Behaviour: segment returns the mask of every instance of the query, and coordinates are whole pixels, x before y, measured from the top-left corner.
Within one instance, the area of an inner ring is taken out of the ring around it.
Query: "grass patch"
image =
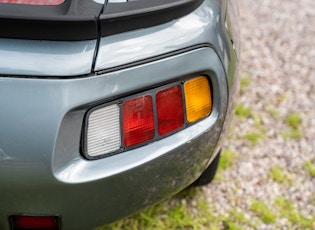
[[[240,210],[232,209],[229,213],[228,217],[225,221],[225,225],[228,227],[224,229],[243,229],[243,226],[249,226],[254,229],[256,229],[258,225],[258,223],[253,219],[248,216],[246,217],[245,213],[244,212]]]
[[[97,228],[97,230],[134,230],[145,229],[152,230],[175,229],[187,229],[191,230],[208,229],[219,229],[219,221],[221,218],[214,217],[211,212],[211,209],[201,190],[196,188],[191,188],[183,191],[171,199],[154,206],[150,207],[143,211],[128,218],[123,219],[109,225],[107,225]]]
[[[308,161],[306,161],[304,165],[306,170],[307,170],[312,177],[315,177],[315,163],[314,163],[310,160]]]
[[[227,149],[223,151],[220,157],[219,165],[218,166],[218,170],[224,170],[232,166],[236,160],[237,159],[237,155],[230,149]]]
[[[290,114],[286,119],[286,124],[290,126],[292,129],[296,129],[300,128],[300,127],[302,124],[302,119],[301,115],[297,114]]]
[[[286,93],[284,93],[280,95],[276,98],[276,103],[277,105],[284,101],[288,98],[288,94]]]
[[[268,208],[268,206],[262,201],[253,200],[251,205],[250,207],[251,211],[253,211],[263,222],[267,224],[274,223],[276,219],[276,216],[272,210],[273,209]]]
[[[243,226],[242,228],[241,226],[237,224],[232,222],[233,221],[224,221],[223,223],[224,229],[233,230],[243,230]]]
[[[282,168],[278,165],[275,165],[270,169],[269,173],[269,177],[276,182],[280,183],[281,184],[285,182],[291,182],[291,180],[289,174],[286,170]]]
[[[252,116],[252,109],[246,107],[242,104],[238,104],[235,109],[235,114],[242,119],[245,119],[251,116]]]
[[[247,140],[253,144],[257,144],[260,140],[264,139],[266,131],[264,129],[263,124],[263,120],[260,115],[252,114],[250,110],[250,112],[246,112],[246,108],[242,108],[245,112],[243,117],[245,118],[245,114],[246,116],[250,116],[252,117],[254,126],[253,129],[244,135],[243,138]]]
[[[309,219],[304,216],[294,208],[293,203],[284,198],[280,197],[275,200],[275,204],[277,205],[280,210],[280,215],[283,216],[288,219],[288,221],[292,224],[299,226],[300,227],[295,229],[313,229],[314,227],[315,221],[315,217],[314,217],[311,219]]]
[[[299,140],[302,138],[302,134],[301,131],[294,129],[290,128],[292,129],[287,130],[283,132],[282,131],[282,135],[284,139],[289,139],[287,138]]]
[[[240,89],[243,90],[248,86],[249,86],[252,81],[248,76],[249,75],[245,74],[240,78]]]
[[[231,218],[232,216],[233,221],[237,223],[247,223],[248,221],[249,220],[245,218],[245,214],[243,212],[239,211],[236,210],[236,209],[232,209],[229,215]]]
[[[262,130],[263,123],[263,119],[259,116],[255,115],[253,116],[254,124],[255,128]]]
[[[103,226],[96,230],[137,230],[141,229],[152,230],[176,229],[195,230],[220,230],[224,229],[235,230],[240,230],[249,225],[254,228],[255,224],[250,219],[245,217],[245,213],[240,210],[233,209],[223,215],[218,215],[211,206],[200,189],[195,188],[187,189],[177,195],[173,198],[162,203],[151,207],[135,215],[116,222],[112,224]]]
[[[252,143],[252,144],[256,144],[262,139],[265,137],[264,133],[260,132],[249,132],[251,133],[247,133],[244,137],[246,139]]]
[[[247,218],[245,218],[245,214],[239,210],[233,209],[224,215],[218,215],[211,206],[200,189],[194,188],[185,190],[177,195],[173,198],[155,206],[149,208],[133,216],[99,228],[96,230],[137,230],[141,229],[152,230],[177,229],[194,230],[220,230],[224,229],[235,230],[240,230],[244,228],[242,226],[250,225],[251,221]],[[193,193],[189,192],[193,189]],[[250,226],[254,226],[253,222]]]
[[[302,127],[302,118],[300,114],[292,114],[288,115],[285,121],[285,123],[289,126],[289,130],[284,131],[282,134],[285,139],[292,138],[292,139],[296,139],[298,140],[302,138],[301,125]]]
[[[230,149],[224,149],[221,154],[219,163],[217,171],[214,179],[217,180],[219,180],[223,179],[222,174],[223,171],[233,166],[233,165],[237,159],[237,154],[235,153]]]
[[[219,225],[220,223],[220,222],[216,222],[218,223],[217,226],[218,226],[222,226],[218,229],[233,230],[241,230],[249,226],[253,229],[256,229],[258,225],[253,219],[249,218],[249,215],[246,219],[246,216],[244,212],[240,210],[238,210],[234,208],[235,209],[230,210],[227,215],[218,217],[217,219],[219,219],[220,217],[221,221],[221,225]]]
[[[268,108],[267,111],[272,117],[278,119],[279,118],[279,114],[278,110],[277,110],[273,108]]]
[[[194,218],[194,215],[191,214],[185,203],[176,202],[173,206],[168,206],[165,202],[151,207],[133,216],[99,228],[96,230],[119,230],[124,229],[128,230],[149,229],[197,229],[202,226],[198,218]]]

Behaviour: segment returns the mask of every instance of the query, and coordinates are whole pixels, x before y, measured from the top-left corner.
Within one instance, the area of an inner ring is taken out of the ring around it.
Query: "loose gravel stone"
[[[224,171],[222,179],[216,180],[204,190],[215,212],[226,215],[233,207],[246,214],[247,219],[252,220],[258,217],[250,208],[253,199],[264,201],[268,207],[274,211],[276,198],[284,198],[291,202],[295,210],[301,213],[304,217],[315,220],[315,178],[305,168],[305,161],[315,161],[315,19],[315,1],[309,0],[294,1],[290,0],[267,0],[261,1],[239,0],[239,5],[241,16],[241,36],[242,44],[240,76],[249,78],[251,83],[241,90],[237,103],[253,109],[252,116],[244,120],[236,116],[231,125],[229,136],[224,147],[233,150],[238,156],[236,163],[230,168]],[[279,216],[275,222],[269,224],[261,222],[255,227],[259,229],[303,229],[299,226],[292,223],[285,217]],[[302,119],[302,123],[298,130],[301,134],[301,138],[293,138],[285,135],[293,129],[286,123],[286,119],[293,114],[298,114]],[[286,179],[282,184],[270,176],[270,170],[276,166],[280,167]],[[247,133],[264,132],[263,137],[255,145],[244,137]],[[245,225],[243,229],[253,229],[250,225]],[[257,119],[260,119],[260,124],[256,125]]]

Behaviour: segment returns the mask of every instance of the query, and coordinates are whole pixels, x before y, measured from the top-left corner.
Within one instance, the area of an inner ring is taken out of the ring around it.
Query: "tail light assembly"
[[[182,81],[180,81],[134,95],[93,108],[87,113],[84,126],[84,131],[82,141],[82,153],[88,159],[96,159],[109,156],[159,140],[185,128],[209,116],[212,110],[212,98],[211,85],[207,76],[198,76]]]

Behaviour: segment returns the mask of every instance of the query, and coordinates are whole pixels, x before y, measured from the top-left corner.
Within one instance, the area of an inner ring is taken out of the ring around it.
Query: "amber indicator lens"
[[[211,91],[210,86],[208,80],[205,76],[201,76],[196,78],[195,78],[185,82],[184,86],[185,102],[187,117],[188,122],[194,122],[207,116],[211,113],[212,105]]]
[[[154,119],[152,98],[150,95],[147,95],[126,101],[123,104],[122,112],[123,122],[123,129],[124,143],[127,147],[135,145],[149,140],[154,137]]]

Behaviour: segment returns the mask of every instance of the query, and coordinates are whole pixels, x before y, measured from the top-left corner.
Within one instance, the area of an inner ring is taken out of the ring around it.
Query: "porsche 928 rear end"
[[[197,180],[217,156],[221,148],[222,137],[231,113],[232,103],[237,85],[237,71],[239,56],[237,13],[235,2],[226,0],[118,0],[0,0],[0,224],[0,229],[89,229],[124,217],[173,195]]]

